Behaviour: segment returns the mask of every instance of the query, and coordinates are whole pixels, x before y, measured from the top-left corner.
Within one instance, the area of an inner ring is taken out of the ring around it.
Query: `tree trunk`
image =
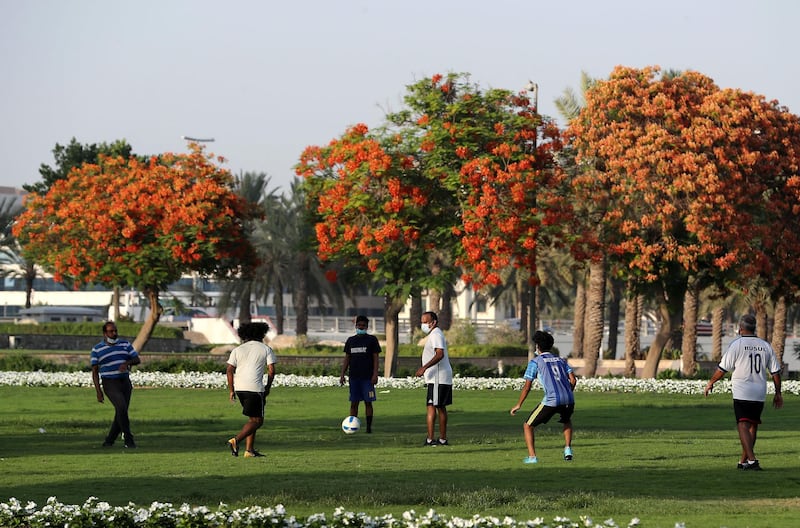
[[[519,310],[517,314],[520,322],[519,327],[522,334],[524,344],[525,343],[529,343],[530,339],[528,328],[528,310],[529,298],[525,281],[522,279],[520,270],[517,270],[516,277],[517,275],[517,289]]]
[[[283,282],[279,279],[275,279],[275,286],[276,292],[273,293],[273,303],[275,308],[276,318],[275,322],[276,326],[275,330],[277,334],[282,335],[285,333],[285,324],[286,316],[283,298]]]
[[[308,278],[310,271],[310,258],[308,252],[302,251],[298,253],[298,270],[297,277],[295,306],[296,312],[296,336],[308,335],[308,318],[309,314],[308,303]],[[282,295],[282,289],[278,294]]]
[[[385,300],[384,313],[385,322],[386,344],[384,368],[384,377],[394,377],[397,371],[398,363],[399,327],[399,314],[403,308],[405,303],[405,299],[391,299],[387,297]]]
[[[113,321],[120,321],[120,286],[114,286],[112,292]]]
[[[583,347],[585,330],[584,325],[586,310],[586,289],[585,287],[586,275],[585,271],[580,271],[576,287],[576,294],[573,319],[573,336],[572,353],[573,357],[579,358],[583,358]]]
[[[641,346],[640,334],[641,320],[640,302],[644,296],[637,294],[632,282],[630,282],[627,288],[625,318],[625,361],[624,376],[629,377],[636,377],[636,371],[635,360],[639,358]]]
[[[682,320],[681,309],[685,292],[685,282],[682,288],[675,288],[675,291],[667,292],[661,291],[658,306],[658,311],[661,321],[661,325],[648,351],[644,368],[642,372],[642,378],[655,378],[658,370],[658,365],[665,347],[674,340],[674,332],[680,327]]]
[[[409,341],[411,341],[414,331],[420,327],[420,323],[422,312],[422,301],[420,293],[413,293],[411,299],[411,303],[409,315]]]
[[[696,325],[698,318],[698,308],[699,288],[697,278],[691,278],[684,296],[683,315],[683,329],[681,349],[681,353],[682,365],[681,370],[683,377],[690,377],[694,375],[697,369],[696,353],[697,349],[697,336]]]
[[[585,321],[584,366],[584,376],[593,377],[596,373],[597,365],[602,343],[604,320],[605,292],[606,275],[605,270],[605,259],[590,262],[589,275],[589,288],[587,296],[587,305]]]
[[[31,262],[26,261],[25,270],[25,281],[26,293],[25,308],[31,308],[32,299],[33,293],[33,287],[34,281],[36,277],[36,270],[35,265]]]
[[[244,283],[241,295],[239,299],[238,314],[239,324],[251,323],[250,299],[251,295],[252,281],[249,279],[244,279]]]
[[[608,354],[611,359],[616,359],[617,353],[620,313],[620,307],[622,296],[623,283],[618,279],[612,277],[609,281],[611,288],[609,301],[608,320],[609,335],[608,336],[607,346]]]
[[[723,321],[725,310],[723,306],[717,306],[712,311],[712,343],[711,360],[719,362],[722,356],[722,342],[724,321]]]
[[[441,310],[441,291],[434,289],[430,289],[428,297],[429,305],[427,311],[432,311],[438,315]]]
[[[768,338],[768,317],[766,303],[760,300],[754,303],[755,315],[757,324],[756,331],[756,335],[762,339],[767,340]]]
[[[159,291],[157,287],[146,287],[143,291],[149,302],[150,312],[145,319],[141,328],[133,343],[134,348],[138,353],[143,351],[155,327],[158,322],[163,311],[163,307],[159,304]]]
[[[783,368],[783,358],[785,350],[786,332],[787,306],[787,300],[785,294],[780,294],[775,301],[774,312],[774,324],[771,345],[775,353],[779,363]]]
[[[443,330],[448,330],[452,327],[453,317],[452,300],[455,293],[452,286],[447,286],[442,293],[440,310],[438,314],[439,327]]]

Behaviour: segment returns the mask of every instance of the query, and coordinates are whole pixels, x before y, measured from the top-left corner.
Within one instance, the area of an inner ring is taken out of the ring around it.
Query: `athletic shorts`
[[[764,406],[764,402],[756,401],[741,400],[733,399],[733,406],[737,422],[749,422],[755,424],[761,424],[761,416]]]
[[[370,402],[376,401],[376,394],[374,385],[372,385],[371,380],[365,379],[356,379],[350,378],[349,385],[350,393],[349,402],[359,402],[361,401]]]
[[[435,407],[445,407],[452,404],[452,385],[442,384],[438,384],[438,394],[435,394],[435,384],[427,384],[427,388],[426,403]]]
[[[574,411],[574,404],[561,405],[553,407],[545,405],[541,402],[530,414],[525,423],[532,427],[536,427],[538,425],[547,423],[556,413],[560,415],[559,423],[565,423],[569,422]]]
[[[242,406],[242,414],[249,417],[256,417],[263,418],[265,413],[266,396],[265,392],[240,391],[236,391],[236,395]]]

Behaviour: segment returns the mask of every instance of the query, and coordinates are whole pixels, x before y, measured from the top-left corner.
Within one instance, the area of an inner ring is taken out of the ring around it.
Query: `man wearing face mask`
[[[369,319],[363,315],[357,315],[355,323],[356,334],[348,338],[344,347],[345,354],[340,379],[340,386],[345,383],[345,375],[349,375],[350,403],[350,416],[358,416],[359,401],[364,401],[366,418],[366,433],[372,433],[373,407],[372,402],[376,400],[375,386],[378,381],[379,357],[381,350],[377,337],[367,333]]]
[[[129,375],[131,366],[140,364],[140,357],[129,341],[119,339],[117,327],[114,322],[106,322],[103,326],[103,341],[94,346],[91,353],[92,378],[98,403],[104,403],[104,392],[115,408],[115,416],[108,434],[102,445],[111,448],[121,432],[123,436],[124,447],[131,449],[137,447],[130,429],[128,410],[132,393],[132,386]]]
[[[427,388],[427,413],[426,417],[427,429],[427,437],[423,446],[443,446],[448,445],[447,434],[447,406],[452,404],[452,390],[453,376],[448,354],[446,340],[443,332],[438,326],[438,316],[432,310],[421,314],[421,330],[428,335],[425,342],[421,359],[422,365],[416,372],[417,377],[424,377]],[[438,415],[439,423],[439,438],[434,440],[435,422]]]

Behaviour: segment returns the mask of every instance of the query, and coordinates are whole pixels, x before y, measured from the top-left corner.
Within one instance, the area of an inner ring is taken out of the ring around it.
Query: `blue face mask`
[[[367,330],[365,329],[361,329],[357,328],[356,330],[356,334],[359,335],[363,335],[367,334]]]

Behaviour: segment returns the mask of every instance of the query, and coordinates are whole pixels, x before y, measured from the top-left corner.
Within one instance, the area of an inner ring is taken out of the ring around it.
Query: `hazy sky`
[[[567,87],[577,87],[582,69],[593,77],[606,78],[615,65],[695,70],[712,77],[719,86],[758,92],[800,114],[800,62],[797,58],[800,3],[793,0],[573,0],[547,2],[534,0],[372,0],[227,0],[0,0],[0,185],[19,187],[39,180],[39,164],[53,164],[52,148],[75,137],[81,144],[126,139],[137,154],[186,151],[181,135],[215,138],[208,151],[227,157],[230,170],[265,172],[272,177],[271,186],[286,189],[294,174],[292,168],[306,145],[327,143],[354,123],[378,124],[387,109],[398,109],[406,86],[434,73],[467,72],[482,86],[521,90],[530,78],[540,85],[539,106],[543,114],[558,116],[552,101]]]

